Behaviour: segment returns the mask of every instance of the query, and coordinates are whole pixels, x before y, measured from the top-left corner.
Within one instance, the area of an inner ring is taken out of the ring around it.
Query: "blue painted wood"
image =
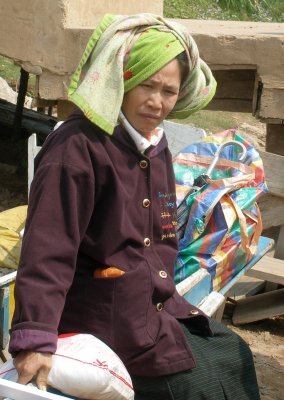
[[[182,296],[187,300],[187,301],[196,306],[210,293],[211,281],[211,279],[210,274],[206,274],[198,283]]]
[[[9,337],[9,287],[5,286],[0,288],[0,302],[1,306],[0,315],[0,342],[1,348],[3,351],[6,347],[8,343]]]

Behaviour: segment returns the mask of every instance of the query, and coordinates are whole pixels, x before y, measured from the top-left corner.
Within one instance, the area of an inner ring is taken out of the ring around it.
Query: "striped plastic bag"
[[[259,154],[254,147],[233,129],[209,136],[196,143],[190,145],[184,149],[174,158],[173,163],[176,180],[177,203],[178,209],[182,206],[186,214],[186,220],[183,229],[179,231],[181,224],[180,217],[178,222],[179,251],[175,266],[175,283],[177,284],[201,268],[205,268],[211,274],[211,290],[218,291],[223,287],[246,265],[256,253],[259,239],[262,229],[261,215],[256,201],[262,193],[267,191],[262,161]],[[211,174],[211,178],[203,186],[198,188],[194,187],[195,180],[206,173],[218,148],[227,141],[233,140],[240,143],[247,150],[243,161],[239,162],[239,149],[235,146],[228,146],[221,150],[220,156]]]

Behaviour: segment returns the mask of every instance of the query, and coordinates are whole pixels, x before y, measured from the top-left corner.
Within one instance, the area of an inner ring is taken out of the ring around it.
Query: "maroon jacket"
[[[127,132],[118,126],[112,136],[107,135],[84,117],[80,111],[76,111],[62,126],[48,137],[36,160],[36,173],[32,184],[20,264],[15,287],[16,307],[11,330],[10,351],[14,354],[23,349],[47,352],[56,350],[57,334],[67,332],[92,333],[114,349],[124,362],[131,374],[153,376],[168,374],[192,368],[195,364],[192,354],[178,320],[187,320],[188,326],[198,334],[211,335],[207,317],[177,294],[173,280],[173,268],[177,252],[177,242],[175,234],[176,215],[175,194],[175,184],[170,153],[165,136],[156,147],[149,148],[144,155],[139,152]],[[114,266],[126,272],[118,278],[93,278],[94,269],[103,266]]]

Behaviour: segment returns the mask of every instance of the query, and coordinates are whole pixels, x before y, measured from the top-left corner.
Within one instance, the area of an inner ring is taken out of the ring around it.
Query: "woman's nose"
[[[153,108],[157,109],[161,109],[162,107],[162,97],[160,93],[159,92],[155,92],[150,95],[148,99],[148,105]]]

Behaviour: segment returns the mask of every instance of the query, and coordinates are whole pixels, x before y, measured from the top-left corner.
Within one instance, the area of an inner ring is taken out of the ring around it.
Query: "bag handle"
[[[243,212],[236,202],[233,200],[231,196],[227,196],[234,209],[238,217],[240,224],[241,244],[243,248],[249,256],[255,255],[257,248],[257,244],[262,231],[262,220],[260,210],[256,202],[255,204],[256,210],[257,211],[257,215],[254,219],[257,224],[251,239],[251,244],[249,244],[247,229],[247,225],[245,212]],[[248,216],[252,217],[251,215]]]
[[[241,162],[243,161],[247,153],[247,150],[243,143],[234,140],[230,140],[225,142],[220,145],[215,153],[214,157],[206,173],[206,177],[207,175],[209,179],[211,178],[211,174],[217,163],[220,156],[220,154],[223,149],[224,148],[230,145],[233,145],[237,147],[240,147],[242,151],[239,156],[238,161]]]
[[[225,186],[237,183],[242,184],[246,184],[250,181],[255,181],[255,172],[254,168],[248,165],[238,161],[234,161],[226,159],[219,158],[215,166],[235,169],[241,173],[240,175],[226,178],[221,178],[217,180],[213,180],[209,179],[208,183],[215,183],[219,182]],[[212,156],[205,155],[201,155],[189,153],[180,153],[173,161],[178,165],[184,165],[189,167],[195,165],[204,166],[204,169],[209,167],[212,162]],[[191,189],[189,186],[189,190]]]

